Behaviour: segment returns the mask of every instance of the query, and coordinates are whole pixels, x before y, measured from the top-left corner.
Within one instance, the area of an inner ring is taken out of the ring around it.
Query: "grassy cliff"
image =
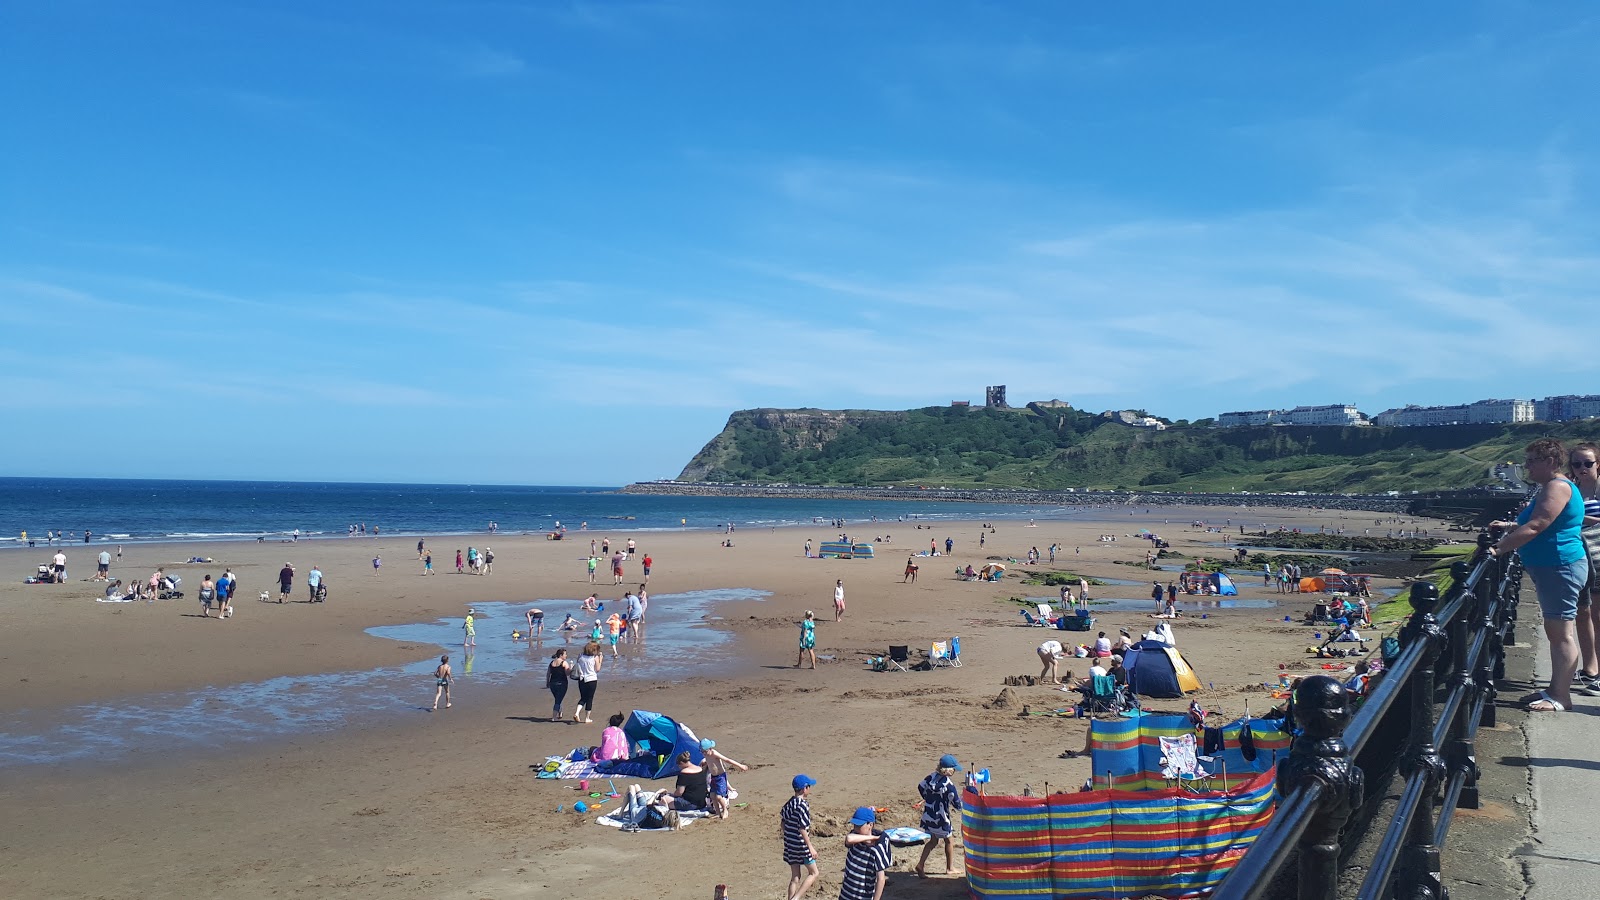
[[[1069,409],[1003,410],[934,407],[906,411],[763,409],[738,411],[684,470],[679,480],[832,485],[927,485],[931,486],[1282,492],[1286,491],[1369,492],[1456,489],[1495,484],[1491,468],[1498,462],[1520,459],[1520,448],[1535,437],[1554,436],[1569,441],[1600,439],[1600,422],[1519,425],[1472,425],[1414,428],[1270,426],[1220,429],[1203,426],[1175,426],[1162,431],[1131,427],[1106,417]]]

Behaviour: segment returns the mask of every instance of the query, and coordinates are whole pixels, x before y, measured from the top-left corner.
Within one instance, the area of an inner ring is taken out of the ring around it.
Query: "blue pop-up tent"
[[[698,766],[705,760],[697,737],[690,728],[661,713],[633,710],[622,728],[633,755],[627,759],[599,763],[596,768],[597,773],[610,776],[649,778],[653,779],[676,776],[678,772],[677,757],[681,752],[688,751],[692,762]]]

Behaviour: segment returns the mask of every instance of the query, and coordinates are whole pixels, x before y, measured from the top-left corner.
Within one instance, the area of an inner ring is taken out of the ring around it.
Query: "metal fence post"
[[[1355,765],[1342,736],[1352,714],[1349,694],[1340,682],[1328,676],[1318,675],[1305,678],[1294,689],[1292,702],[1296,724],[1303,730],[1292,742],[1289,756],[1279,764],[1277,783],[1279,797],[1285,797],[1307,782],[1321,782],[1325,787],[1320,804],[1299,842],[1299,900],[1334,900],[1337,888],[1341,830],[1354,809],[1362,803],[1364,772]]]
[[[1435,669],[1444,644],[1444,632],[1435,619],[1434,611],[1439,598],[1437,589],[1432,583],[1420,582],[1411,587],[1410,601],[1415,613],[1406,627],[1414,640],[1422,640],[1423,646],[1419,668],[1410,686],[1411,738],[1407,754],[1402,761],[1402,770],[1409,778],[1421,772],[1427,780],[1411,822],[1400,862],[1398,897],[1408,900],[1447,900],[1448,894],[1442,883],[1440,849],[1433,841],[1436,796],[1445,771],[1444,763],[1433,744]]]

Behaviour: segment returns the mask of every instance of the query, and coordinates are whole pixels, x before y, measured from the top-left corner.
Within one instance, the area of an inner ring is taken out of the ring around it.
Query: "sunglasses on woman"
[[[1569,461],[1572,468],[1591,468],[1595,467],[1597,463],[1596,460],[1590,460],[1574,459]]]

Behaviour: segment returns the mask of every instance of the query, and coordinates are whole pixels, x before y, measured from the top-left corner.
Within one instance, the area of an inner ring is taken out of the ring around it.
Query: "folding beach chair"
[[[1082,705],[1085,712],[1091,714],[1100,712],[1115,714],[1122,712],[1123,708],[1114,678],[1109,675],[1093,675],[1089,687],[1080,689],[1083,695]]]
[[[1047,623],[1057,615],[1049,603],[1037,603],[1037,617]]]
[[[1047,627],[1048,623],[1035,617],[1026,610],[1019,610],[1020,615],[1024,617],[1028,625],[1035,627]]]
[[[960,637],[952,637],[949,642],[949,647],[948,664],[953,667],[962,667],[962,662],[960,657],[961,649]]]
[[[890,668],[897,669],[903,672],[910,672],[905,664],[909,661],[909,645],[890,645],[885,659],[886,669]]]
[[[928,657],[931,668],[953,667],[950,661],[948,646],[947,642],[937,641],[931,643]]]

